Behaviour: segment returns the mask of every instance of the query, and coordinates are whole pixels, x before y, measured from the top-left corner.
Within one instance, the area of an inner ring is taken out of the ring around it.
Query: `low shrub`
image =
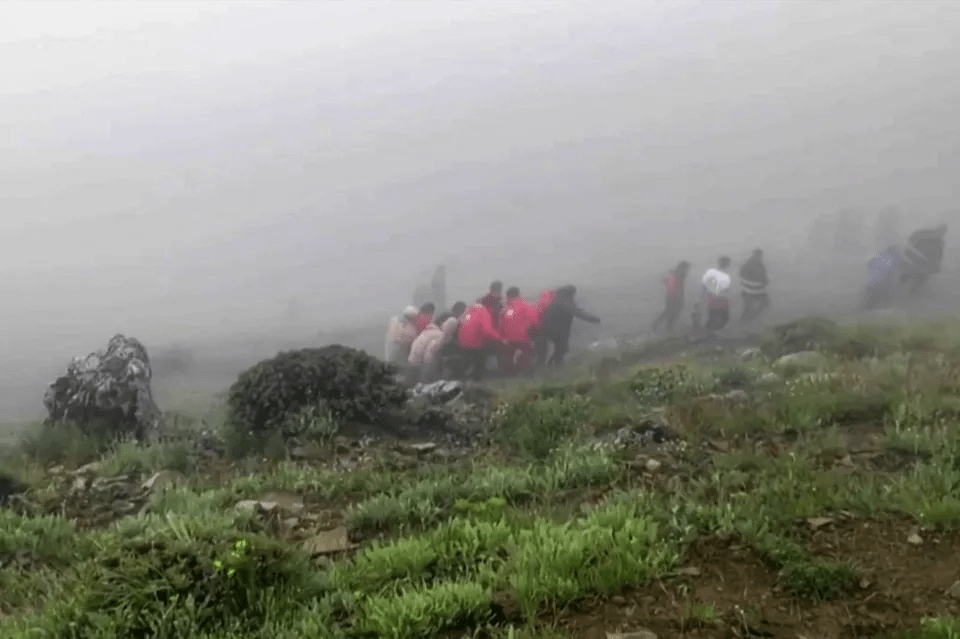
[[[327,410],[337,420],[370,423],[399,407],[406,400],[406,391],[395,381],[393,368],[362,351],[338,345],[283,352],[273,358],[262,361],[242,373],[228,391],[227,403],[229,428],[262,442],[275,433],[291,426],[303,425],[305,417],[311,420]]]
[[[507,406],[500,418],[498,433],[501,443],[521,455],[540,460],[546,459],[553,450],[573,437],[586,422],[590,413],[588,400],[576,394],[542,400],[520,402]]]

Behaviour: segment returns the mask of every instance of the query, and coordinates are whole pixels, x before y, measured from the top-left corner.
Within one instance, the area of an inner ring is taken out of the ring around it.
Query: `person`
[[[430,325],[433,321],[436,307],[432,302],[426,302],[420,307],[419,311],[415,317],[414,322],[418,335]]]
[[[431,284],[432,300],[436,305],[438,309],[445,310],[447,301],[446,292],[446,266],[442,264],[436,267],[431,279]]]
[[[443,334],[443,339],[438,351],[435,361],[436,375],[438,379],[446,369],[450,369],[455,377],[462,377],[462,373],[466,368],[466,354],[460,349],[457,337],[460,326],[460,321],[466,309],[466,304],[462,301],[458,301],[453,304],[450,311],[441,314],[436,321]]]
[[[683,260],[673,269],[669,272],[664,281],[666,292],[666,298],[665,309],[655,320],[651,328],[651,332],[656,332],[660,325],[665,324],[668,333],[672,333],[676,322],[683,308],[685,301],[685,280],[691,266],[690,262]]]
[[[401,316],[391,318],[386,337],[385,360],[388,363],[402,366],[407,361],[412,344],[417,335],[417,331],[414,322],[418,312],[417,307],[407,306]]]
[[[413,342],[410,351],[406,380],[407,386],[412,386],[418,383],[428,383],[434,381],[437,376],[436,371],[439,360],[439,351],[444,342],[445,335],[441,327],[431,320],[427,326],[420,333]]]
[[[503,285],[500,280],[492,282],[487,293],[481,298],[480,303],[487,308],[493,321],[494,328],[498,328],[501,313],[503,306]]]
[[[535,308],[522,297],[518,287],[510,287],[506,293],[506,302],[502,315],[500,326],[500,332],[503,339],[506,343],[503,353],[502,370],[515,373],[524,372],[532,372],[532,363],[534,351],[534,346],[531,334],[540,318]]]
[[[762,249],[757,248],[741,267],[739,271],[741,288],[741,294],[743,301],[743,309],[740,322],[746,323],[758,318],[763,311],[769,306],[769,300],[767,292],[768,280],[767,271],[763,259],[763,253]]]
[[[575,301],[576,287],[572,285],[565,285],[555,290],[552,302],[543,314],[536,340],[536,345],[538,360],[541,364],[556,366],[561,366],[569,350],[569,342],[573,319],[576,318],[599,325],[600,319],[580,308]],[[554,348],[553,353],[548,360],[546,353],[550,342]]]
[[[898,272],[902,265],[900,254],[895,245],[891,245],[870,260],[867,265],[868,275],[868,281],[865,291],[863,306],[865,310],[872,310],[888,306],[893,301],[900,281]]]
[[[727,295],[731,285],[731,279],[727,271],[730,265],[730,257],[723,256],[718,259],[717,267],[708,269],[702,279],[702,298],[707,310],[707,318],[704,328],[708,333],[713,333],[725,327],[729,320],[729,300]]]
[[[490,312],[481,297],[475,305],[466,309],[460,321],[460,326],[457,336],[459,346],[464,352],[466,364],[470,371],[473,380],[478,381],[482,378],[489,357],[497,352],[497,345],[503,341],[499,332],[494,326]],[[465,376],[466,368],[461,372]]]
[[[901,255],[905,268],[901,279],[910,284],[909,292],[911,296],[918,294],[931,276],[940,272],[945,246],[945,235],[947,231],[947,224],[943,224],[937,227],[926,229],[919,229],[910,235]]]

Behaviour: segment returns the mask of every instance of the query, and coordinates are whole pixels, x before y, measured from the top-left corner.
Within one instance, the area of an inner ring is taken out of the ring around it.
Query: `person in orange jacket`
[[[534,347],[531,333],[535,328],[540,319],[540,315],[535,308],[522,297],[517,287],[512,287],[507,290],[506,297],[506,304],[502,313],[500,328],[500,334],[506,344],[503,353],[502,369],[506,372],[530,372],[534,351]]]
[[[420,308],[414,320],[414,324],[418,335],[424,331],[433,321],[435,312],[435,305],[431,302],[425,302]]]
[[[498,347],[503,341],[499,332],[493,325],[492,316],[487,308],[480,299],[477,304],[468,308],[463,315],[460,321],[460,326],[457,336],[459,346],[463,350],[472,374],[472,379],[476,381],[480,380],[486,368],[487,361],[492,354],[496,354]]]

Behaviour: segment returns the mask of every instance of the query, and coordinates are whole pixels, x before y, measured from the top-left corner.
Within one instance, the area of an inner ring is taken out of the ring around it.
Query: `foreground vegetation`
[[[910,570],[921,570],[917,552],[960,553],[960,479],[960,322],[918,326],[840,328],[809,322],[778,333],[762,348],[695,355],[657,366],[634,362],[644,353],[624,353],[611,374],[515,386],[487,407],[482,435],[471,449],[373,445],[363,448],[332,438],[330,414],[320,414],[321,429],[301,428],[316,437],[314,458],[295,460],[282,441],[244,458],[238,448],[231,459],[205,454],[191,434],[149,445],[92,441],[66,428],[37,428],[6,456],[6,467],[31,487],[26,497],[0,512],[0,637],[270,637],[588,637],[598,623],[610,632],[648,628],[663,636],[861,636],[960,637],[960,593],[928,573],[912,580]],[[708,587],[717,572],[730,591],[738,584],[732,566],[754,566],[755,595],[735,600]],[[645,617],[627,613],[633,602],[652,611]],[[94,517],[86,511],[111,500],[114,505]],[[795,622],[777,608],[800,611]],[[818,350],[780,358],[801,347]]]

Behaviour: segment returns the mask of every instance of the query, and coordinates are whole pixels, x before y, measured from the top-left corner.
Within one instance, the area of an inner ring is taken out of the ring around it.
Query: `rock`
[[[49,386],[43,400],[49,423],[75,422],[82,430],[104,423],[111,424],[116,434],[130,434],[142,440],[157,435],[161,422],[161,412],[154,401],[151,389],[152,372],[145,347],[138,340],[118,334],[110,340],[105,351],[93,353],[84,358],[74,358],[64,373]]]
[[[290,453],[292,458],[296,460],[315,460],[324,457],[324,450],[319,444],[313,441],[308,441],[302,445],[294,447]]]
[[[255,514],[260,507],[260,502],[256,500],[244,500],[235,504],[235,509],[242,514],[251,515]]]
[[[421,443],[410,444],[409,447],[411,450],[419,454],[431,452],[437,448],[438,444],[431,442],[427,442]]]
[[[816,518],[811,518],[807,519],[807,523],[811,529],[816,530],[828,524],[832,523],[835,519],[828,517],[820,517]]]
[[[688,567],[683,567],[677,570],[678,574],[691,577],[697,577],[701,575],[700,569],[694,566],[690,566]]]
[[[303,544],[304,549],[311,555],[321,555],[347,551],[358,547],[349,541],[347,530],[345,527],[341,526],[331,530],[321,531],[305,541]]]
[[[24,492],[24,487],[12,476],[4,473],[0,473],[0,506],[7,505],[13,497]]]
[[[824,367],[827,363],[827,358],[821,353],[814,351],[801,351],[783,356],[776,360],[773,365],[774,369],[782,370],[791,369],[807,372],[814,372]]]
[[[441,380],[430,384],[418,384],[413,388],[411,402],[423,405],[442,405],[450,403],[462,395],[465,390],[465,386],[462,382]]]
[[[737,402],[745,402],[749,400],[749,396],[746,391],[738,389],[736,390],[732,390],[723,395],[724,399]]]
[[[945,594],[955,599],[960,599],[960,580],[958,580],[948,589],[946,590]]]
[[[614,633],[607,632],[606,635],[607,639],[657,639],[657,635],[651,631],[643,629],[637,631]]]
[[[740,353],[739,359],[743,362],[751,361],[764,358],[763,352],[758,348],[748,348]]]
[[[766,372],[759,378],[758,383],[765,385],[774,385],[782,381],[782,379],[777,373],[773,372]]]
[[[181,486],[186,484],[186,478],[179,472],[168,470],[164,470],[156,473],[142,484],[141,488],[148,491],[159,492],[171,488]]]
[[[271,510],[277,508],[295,514],[300,513],[304,508],[304,504],[301,497],[297,494],[280,491],[266,493],[260,497],[261,504],[273,504],[270,508],[264,507],[265,510]]]
[[[650,472],[655,472],[660,469],[662,465],[660,461],[651,458],[646,461],[645,466],[646,470]]]
[[[923,540],[918,533],[912,533],[907,539],[907,543],[913,545],[918,546],[923,544]]]
[[[95,461],[87,464],[75,470],[72,474],[77,475],[86,475],[91,476],[100,473],[102,466],[100,462]]]
[[[615,605],[622,606],[626,605],[626,600],[623,596],[619,595],[612,596],[610,601]]]

